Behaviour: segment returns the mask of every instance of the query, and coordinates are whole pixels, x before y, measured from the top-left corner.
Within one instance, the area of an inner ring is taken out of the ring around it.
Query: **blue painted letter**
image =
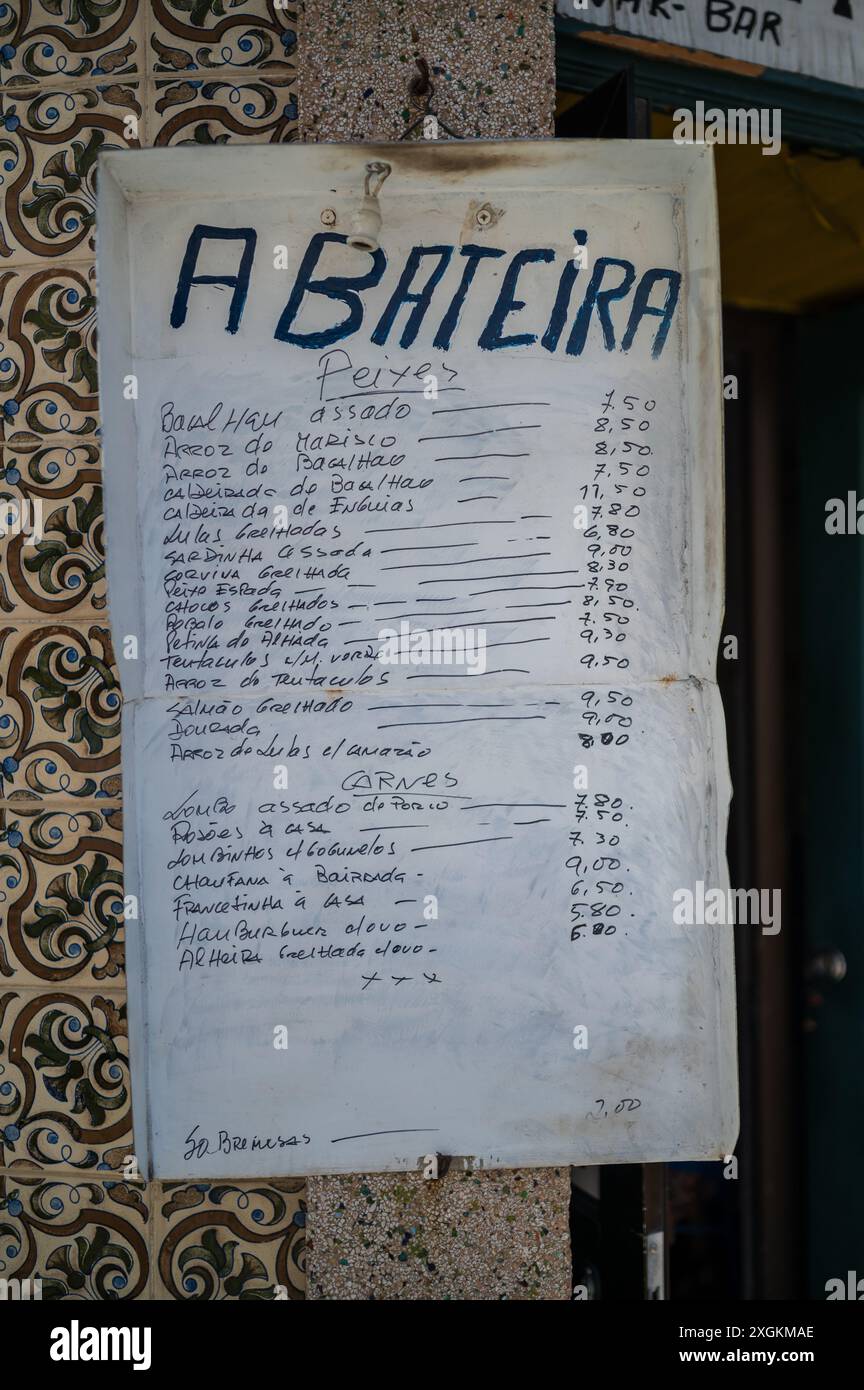
[[[651,269],[644,273],[637,287],[629,320],[621,345],[623,351],[629,351],[641,319],[647,315],[657,316],[662,320],[657,329],[652,347],[652,357],[659,357],[663,349],[678,299],[682,274],[673,270]],[[668,286],[664,302],[661,306],[651,306],[648,302],[653,284],[665,280]]]
[[[566,263],[560,279],[555,301],[547,328],[541,340],[541,345],[550,352],[555,352],[567,318],[573,285],[581,267],[573,258]],[[575,246],[584,247],[587,243],[587,232],[583,229],[575,229],[573,234]]]
[[[183,326],[187,315],[189,292],[192,285],[215,284],[234,287],[226,328],[229,333],[236,333],[246,300],[257,235],[252,228],[227,228],[197,224],[189,238],[180,271],[170,317],[170,325],[175,329]],[[245,244],[237,275],[194,275],[202,242],[206,239],[221,240],[242,240]]]
[[[290,343],[306,348],[321,349],[357,331],[363,320],[363,304],[358,292],[378,285],[386,265],[386,258],[380,248],[372,252],[372,266],[365,275],[355,277],[331,276],[315,281],[311,277],[326,242],[346,243],[346,235],[335,233],[316,233],[312,237],[302,262],[290,297],[281,315],[274,334],[276,340]],[[289,332],[306,292],[342,302],[348,306],[348,313],[342,321],[327,329],[303,334]]]
[[[614,330],[609,311],[609,301],[624,298],[629,291],[635,278],[635,268],[629,261],[607,257],[601,257],[595,262],[584,300],[577,314],[567,345],[566,352],[571,355],[580,355],[585,345],[593,311],[596,305],[599,320],[602,327],[604,346],[608,352],[616,347]],[[608,266],[617,266],[623,269],[625,275],[619,285],[606,289],[601,288],[605,271]]]
[[[433,341],[433,346],[438,349],[449,350],[467,292],[473,280],[479,261],[483,258],[501,257],[506,254],[503,249],[467,244],[461,248],[460,254],[466,258],[460,283],[443,318]]]
[[[536,341],[537,335],[532,332],[501,337],[501,329],[509,313],[521,311],[525,306],[525,302],[513,298],[519,274],[524,264],[538,261],[547,262],[554,260],[555,254],[551,248],[533,248],[517,252],[508,266],[498,298],[487,323],[479,339],[480,348],[490,350],[507,346],[528,345]]]
[[[413,303],[415,307],[407,320],[400,339],[400,346],[404,349],[413,343],[429,305],[433,293],[451,258],[453,247],[445,245],[435,246],[414,246],[409,253],[404,269],[396,288],[371,336],[371,341],[382,346],[386,341],[398,310],[403,303]],[[422,258],[428,255],[439,255],[439,260],[422,290],[413,291],[409,289]]]

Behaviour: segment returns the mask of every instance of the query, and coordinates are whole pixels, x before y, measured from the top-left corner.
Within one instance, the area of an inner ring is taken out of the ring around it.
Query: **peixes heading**
[[[579,356],[584,350],[593,321],[597,323],[605,350],[628,352],[638,337],[648,341],[654,359],[663,352],[679,299],[682,274],[671,268],[650,267],[640,271],[626,258],[600,256],[583,269],[584,254],[563,260],[552,247],[528,247],[509,253],[492,245],[413,245],[400,264],[391,264],[383,250],[354,252],[364,262],[357,274],[326,273],[334,244],[344,245],[347,237],[330,231],[312,235],[300,262],[291,291],[275,325],[274,340],[317,351],[357,334],[368,316],[364,294],[392,278],[394,287],[377,320],[368,324],[370,341],[380,346],[397,341],[401,348],[411,347],[424,323],[434,328],[433,347],[450,350],[469,295],[479,300],[486,317],[476,345],[487,352],[539,343],[547,352]],[[225,331],[236,334],[243,316],[253,271],[257,237],[255,230],[197,224],[191,232],[180,267],[170,315],[171,328],[180,330],[186,322],[191,292],[198,286],[216,285],[231,289]],[[296,327],[302,308],[310,297],[332,301],[332,321],[327,327],[305,332]],[[198,264],[205,242],[225,242],[225,272],[198,273]],[[536,290],[519,281],[526,267],[538,264],[548,266],[548,293],[537,303]],[[484,263],[509,258],[497,286],[481,273]],[[574,245],[584,253],[588,233],[578,228],[574,233]],[[440,285],[451,265],[457,272]]]

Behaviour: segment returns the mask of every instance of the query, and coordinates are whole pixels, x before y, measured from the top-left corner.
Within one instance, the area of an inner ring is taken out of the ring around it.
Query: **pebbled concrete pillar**
[[[430,106],[442,122],[461,138],[543,137],[552,134],[555,92],[553,0],[537,0],[511,5],[446,0],[442,3],[354,0],[307,0],[298,61],[300,138],[307,140],[387,140],[400,138],[423,109],[409,87],[418,74],[417,59],[426,62],[434,90]]]
[[[553,3],[535,0],[512,6],[451,0],[440,3],[307,0],[298,61],[300,139],[315,141],[398,140],[423,113],[425,102],[411,88],[425,66],[434,89],[428,108],[439,117],[440,137],[485,138],[534,138],[552,135],[555,92]],[[435,1300],[561,1300],[570,1298],[569,1173],[567,1168],[478,1172],[452,1171],[432,1183],[413,1173],[312,1178],[309,1182],[308,1238],[308,1297],[314,1299]]]

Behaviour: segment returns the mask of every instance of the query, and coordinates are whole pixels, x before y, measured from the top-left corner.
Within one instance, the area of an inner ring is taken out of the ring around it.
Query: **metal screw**
[[[330,208],[325,208],[321,213],[321,219],[322,224],[329,227],[335,225],[337,219],[335,211]]]

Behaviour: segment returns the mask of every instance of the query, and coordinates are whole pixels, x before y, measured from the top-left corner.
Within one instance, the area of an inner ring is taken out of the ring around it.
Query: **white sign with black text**
[[[720,1157],[735,1143],[737,1112],[731,927],[676,925],[673,894],[700,881],[725,890],[725,826],[729,794],[723,716],[714,676],[722,603],[719,279],[712,151],[663,143],[559,142],[137,151],[103,157],[100,171],[99,274],[110,610],[122,681],[131,1033],[136,1155],[143,1171],[172,1179],[413,1168],[435,1152],[500,1166]],[[366,250],[348,242],[372,164],[380,214],[365,206]]]
[[[864,83],[864,0],[759,0],[751,4],[735,0],[582,0],[556,0],[556,10],[562,16],[625,34],[860,88]]]

